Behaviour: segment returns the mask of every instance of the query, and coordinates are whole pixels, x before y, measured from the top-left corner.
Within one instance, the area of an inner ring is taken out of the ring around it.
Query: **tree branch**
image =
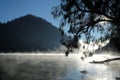
[[[111,19],[115,20],[115,18],[106,14],[104,12],[98,11],[94,11],[96,10],[92,11],[86,10],[84,8],[84,10],[80,8],[78,4],[76,3],[78,2],[75,2],[76,8],[80,11],[91,13],[95,13],[98,14],[103,15]]]
[[[113,20],[109,20],[103,19],[99,19],[97,20],[89,23],[91,24],[92,22],[93,25],[98,23],[101,22],[113,22]]]
[[[109,62],[117,60],[120,60],[120,57],[116,58],[108,59],[101,61],[94,61],[94,60],[91,62],[88,63],[98,64],[102,63]]]
[[[103,21],[110,22],[114,22],[111,20],[99,19],[95,21],[90,21],[90,22],[82,26],[78,29],[77,34],[86,26],[88,26],[88,27],[87,27],[85,32],[87,32],[89,28],[90,27],[89,26],[97,24],[98,23]]]

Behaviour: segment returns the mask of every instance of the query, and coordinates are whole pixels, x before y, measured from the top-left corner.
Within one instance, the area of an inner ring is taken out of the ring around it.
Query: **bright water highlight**
[[[1,54],[0,57],[0,80],[115,80],[115,77],[119,77],[120,75],[120,62],[118,61],[108,63],[104,64],[90,64],[89,61],[96,58],[87,59],[83,61],[82,61],[78,55],[79,54],[71,54],[67,57],[63,54]],[[79,71],[87,71],[87,73],[82,73]],[[101,57],[99,56],[97,55],[97,57]],[[104,56],[105,58],[105,55]]]

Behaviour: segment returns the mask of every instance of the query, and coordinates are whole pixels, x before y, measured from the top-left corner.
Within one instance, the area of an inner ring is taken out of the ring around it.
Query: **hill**
[[[30,14],[24,16],[23,17],[17,18],[16,19],[3,24],[1,22],[0,27],[0,52],[24,52],[39,51],[43,51],[54,50],[54,49],[59,47],[61,45],[60,42],[61,37],[59,32],[58,28],[57,28],[50,23],[43,19]]]

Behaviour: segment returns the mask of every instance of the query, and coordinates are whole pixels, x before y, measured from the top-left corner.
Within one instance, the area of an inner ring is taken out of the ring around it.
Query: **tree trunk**
[[[88,63],[98,64],[96,63],[100,64],[101,62],[101,64],[107,62],[107,63],[112,61],[119,60],[120,60],[120,57],[116,58],[107,59],[102,61],[94,61],[94,60],[91,62]]]

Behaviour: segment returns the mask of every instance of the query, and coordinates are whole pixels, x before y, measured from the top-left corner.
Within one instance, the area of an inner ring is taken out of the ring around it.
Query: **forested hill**
[[[43,51],[54,50],[54,49],[59,47],[61,45],[60,42],[61,37],[59,32],[58,28],[57,28],[50,23],[43,19],[30,14],[27,15],[19,18],[17,18],[15,19],[6,23],[0,23],[0,52],[26,52],[37,51],[35,50],[39,51]]]

